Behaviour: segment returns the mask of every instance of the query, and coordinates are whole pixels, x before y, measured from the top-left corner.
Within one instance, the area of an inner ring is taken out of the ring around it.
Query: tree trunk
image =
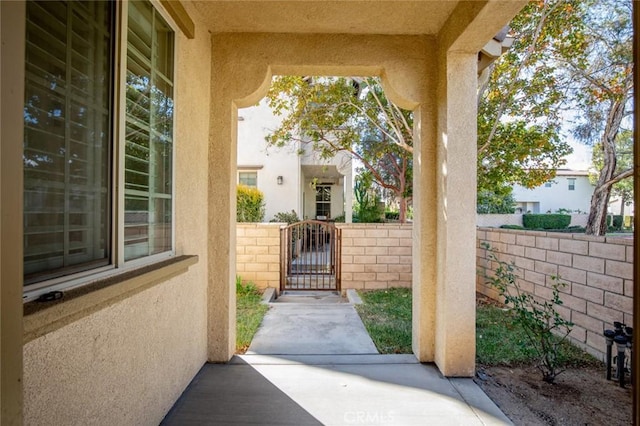
[[[399,197],[399,219],[400,223],[406,223],[407,205],[407,198],[403,197]]]
[[[626,198],[624,194],[622,194],[621,197],[620,215],[621,216],[623,217],[623,221],[624,219],[624,214],[625,208]]]
[[[601,140],[601,144],[603,152],[603,165],[591,199],[590,211],[585,233],[589,235],[601,236],[606,234],[607,230],[607,211],[612,185],[612,179],[615,173],[617,163],[615,141],[623,117],[627,95],[613,101],[608,114],[607,121]]]
[[[594,235],[598,236],[605,235],[608,229],[607,220],[607,209],[609,201],[610,192],[610,188],[607,188],[593,194],[591,201],[590,210],[585,233],[590,235]]]

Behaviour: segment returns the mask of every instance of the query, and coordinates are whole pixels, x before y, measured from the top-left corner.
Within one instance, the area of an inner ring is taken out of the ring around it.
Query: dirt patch
[[[605,425],[609,426],[630,425],[632,421],[632,394],[630,384],[621,389],[616,382],[605,380],[605,367],[588,367],[568,370],[559,375],[553,385],[543,382],[539,371],[532,367],[479,367],[475,381],[484,391],[516,425]]]

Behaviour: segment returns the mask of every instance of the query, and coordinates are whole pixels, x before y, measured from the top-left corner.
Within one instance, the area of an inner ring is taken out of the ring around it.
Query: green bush
[[[500,228],[505,229],[510,229],[523,230],[524,228],[523,226],[517,225],[501,225]]]
[[[531,355],[537,360],[536,367],[541,371],[544,382],[553,383],[557,375],[561,373],[566,365],[566,361],[563,357],[561,351],[562,344],[566,340],[572,329],[574,324],[561,316],[558,309],[564,304],[560,296],[560,292],[567,284],[561,281],[558,276],[552,276],[550,300],[535,297],[531,294],[524,291],[520,286],[517,268],[514,263],[508,263],[498,258],[494,249],[485,243],[483,247],[489,251],[488,258],[498,266],[492,277],[487,276],[487,283],[497,290],[507,306],[513,310],[514,316],[513,321],[524,328]]]
[[[571,221],[571,216],[563,214],[523,214],[523,224],[525,229],[563,229],[568,227]]]
[[[384,215],[386,220],[397,220],[399,219],[399,215],[400,213],[396,211],[385,211]]]
[[[275,214],[273,219],[269,222],[274,222],[292,224],[297,222],[301,222],[295,210],[291,210],[291,212],[280,212]]]
[[[609,229],[613,231],[620,231],[622,228],[624,219],[622,215],[609,215],[608,217]]]
[[[256,188],[240,184],[237,187],[237,222],[262,222],[265,214],[265,208],[263,199],[264,197],[262,192]]]

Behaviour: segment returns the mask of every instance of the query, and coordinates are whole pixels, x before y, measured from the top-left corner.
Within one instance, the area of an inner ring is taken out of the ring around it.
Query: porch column
[[[432,88],[414,113],[414,134],[413,175],[414,182],[413,195],[414,218],[413,227],[412,292],[412,350],[420,362],[433,362],[435,355],[436,272],[438,266],[436,262],[437,215],[436,162],[437,156],[435,126],[435,89]]]
[[[23,282],[23,167],[22,153],[23,141],[24,74],[25,34],[25,2],[4,2],[0,3],[0,24],[2,45],[0,62],[2,66],[1,74],[1,104],[0,119],[2,123],[0,137],[0,203],[2,207],[0,217],[0,416],[0,425],[22,425],[23,393],[22,385],[23,355],[23,304],[22,300]]]
[[[442,373],[447,376],[473,376],[475,368],[475,294],[476,198],[477,78],[477,53],[449,52],[440,54],[438,92],[438,115],[437,128],[438,146],[436,171],[437,175],[437,260],[438,270],[436,282],[435,339],[435,361]]]
[[[345,210],[344,208],[345,214],[345,223],[352,223],[353,213],[353,180],[352,173],[349,173],[344,176],[344,196]]]
[[[208,290],[207,294],[208,314],[208,361],[213,362],[227,362],[235,352],[236,328],[236,294],[235,289],[236,267],[236,233],[237,137],[238,108],[254,105],[267,93],[271,80],[271,74],[267,65],[260,61],[246,62],[245,59],[253,56],[220,34],[212,35],[211,107],[210,120],[208,189],[209,195],[208,242]],[[243,59],[238,61],[238,54]]]

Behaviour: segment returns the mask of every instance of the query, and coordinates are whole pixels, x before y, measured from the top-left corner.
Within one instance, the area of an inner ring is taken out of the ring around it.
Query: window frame
[[[251,187],[258,188],[258,171],[256,170],[238,170],[237,176],[238,178],[236,183]],[[245,183],[241,182],[241,174],[254,174],[255,176],[255,185],[249,185]]]
[[[333,185],[325,184],[317,184],[315,191],[315,216],[316,220],[320,215],[328,219],[331,218],[331,210],[333,194]],[[319,191],[328,190],[329,200],[318,200]],[[327,207],[328,214],[319,214],[318,207],[320,205]]]
[[[179,27],[158,0],[147,0],[173,32],[173,50],[172,54],[173,78],[173,92],[172,96],[174,107],[172,133],[171,168],[171,248],[166,251],[126,261],[124,260],[125,244],[125,172],[126,92],[128,11],[130,0],[115,1],[114,22],[114,39],[112,57],[113,62],[111,71],[112,85],[111,139],[110,162],[110,199],[111,218],[110,227],[110,258],[108,264],[23,286],[23,302],[29,302],[48,292],[69,290],[139,268],[163,261],[176,256],[176,178],[177,174],[176,163],[176,131],[178,95],[177,84],[179,80],[178,57],[180,34]]]

